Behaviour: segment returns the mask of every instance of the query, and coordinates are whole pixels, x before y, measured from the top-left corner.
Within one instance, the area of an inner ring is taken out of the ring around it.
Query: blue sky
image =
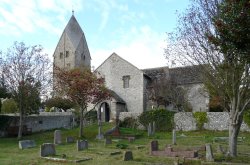
[[[59,39],[66,25],[72,14],[72,9],[74,9],[74,14],[85,34],[92,58],[92,65],[96,68],[108,57],[114,52],[141,69],[146,68],[158,67],[167,65],[167,61],[164,56],[164,48],[167,43],[167,39],[166,32],[172,32],[177,22],[177,16],[176,11],[180,12],[188,8],[189,0],[0,0],[0,49],[4,52],[12,45],[14,41],[22,41],[29,45],[35,45],[39,44],[43,46],[45,51],[52,58],[53,53]]]

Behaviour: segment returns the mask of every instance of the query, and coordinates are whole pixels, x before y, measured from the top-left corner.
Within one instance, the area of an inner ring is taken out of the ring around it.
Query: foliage
[[[119,127],[130,128],[137,128],[138,124],[138,123],[137,119],[136,119],[132,117],[128,117],[124,118],[124,120],[119,122]]]
[[[89,121],[93,121],[93,122],[97,121],[97,111],[95,110],[92,110],[88,111],[85,115],[86,120]]]
[[[15,42],[12,47],[8,49],[8,50],[3,57],[2,63],[1,67],[4,79],[4,83],[11,94],[13,99],[18,103],[18,107],[20,114],[18,139],[22,137],[22,131],[23,119],[26,114],[37,112],[38,108],[40,105],[40,95],[44,94],[48,88],[51,76],[50,71],[50,63],[47,54],[44,54],[41,46],[27,46],[22,42]]]
[[[44,103],[47,108],[49,109],[53,107],[62,108],[60,109],[66,110],[72,108],[74,106],[73,102],[68,99],[59,97],[55,97],[51,98],[45,101],[45,103]]]
[[[203,82],[211,97],[218,96],[223,100],[223,109],[229,112],[230,117],[229,124],[229,155],[233,157],[237,156],[237,138],[243,119],[243,114],[250,102],[250,94],[249,90],[250,86],[250,62],[249,58],[250,46],[249,47],[250,39],[250,9],[249,0],[243,0],[239,1],[235,0],[193,0],[192,5],[188,8],[184,14],[179,16],[179,24],[176,30],[177,31],[168,37],[171,39],[166,49],[166,54],[169,60],[176,60],[180,63],[184,62],[185,65],[199,65],[201,69],[197,70],[202,76]]]
[[[77,105],[80,109],[80,128],[79,137],[83,137],[83,117],[84,117],[86,113],[87,107],[89,103],[96,104],[104,100],[109,98],[109,94],[108,90],[105,86],[104,82],[104,78],[98,76],[90,71],[90,69],[86,68],[78,68],[71,70],[62,69],[57,67],[55,67],[55,78],[56,78],[55,82],[55,87],[57,94],[65,95],[65,96]]]
[[[186,108],[184,104],[186,104],[187,103],[186,92],[182,87],[178,86],[178,84],[173,79],[169,79],[166,75],[168,73],[164,73],[167,72],[163,69],[159,71],[159,74],[162,76],[155,76],[147,89],[148,95],[149,95],[149,99],[153,101],[153,102],[157,104],[157,108],[161,105],[163,105],[165,108],[170,105],[173,105],[174,109],[177,109],[178,111],[182,111]]]
[[[4,113],[17,113],[18,111],[17,103],[13,100],[15,99],[8,99],[4,100],[2,105],[1,112]]]
[[[209,111],[212,112],[223,112],[223,106],[224,104],[222,99],[218,96],[212,96],[211,98],[210,96],[209,107]]]
[[[153,110],[147,111],[142,113],[139,117],[139,122],[145,127],[147,127],[150,122],[155,122],[156,124],[156,130],[161,131],[166,131],[164,130],[171,131],[173,129],[174,121],[173,122],[175,112],[168,111],[165,109],[155,109]]]
[[[194,114],[193,114],[196,121],[197,126],[199,130],[202,130],[204,125],[204,124],[208,122],[207,113],[205,112],[194,112]]]
[[[246,110],[248,111],[245,111],[243,118],[244,122],[248,125],[249,128],[250,126],[250,109]]]
[[[127,144],[119,143],[115,146],[117,147],[115,148],[124,149],[128,148],[128,145]]]
[[[11,122],[14,117],[13,116],[1,115],[0,116],[0,130],[4,130],[8,127],[10,122]]]

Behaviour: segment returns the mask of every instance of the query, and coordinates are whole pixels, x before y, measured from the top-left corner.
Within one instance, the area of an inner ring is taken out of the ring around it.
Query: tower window
[[[123,88],[129,88],[129,84],[130,76],[128,75],[124,76],[123,75],[122,81],[123,79]]]
[[[60,53],[60,59],[64,58],[63,57],[63,53],[61,51]]]
[[[85,56],[82,52],[81,57],[84,61],[85,60]]]
[[[66,58],[69,57],[69,51],[66,51]]]

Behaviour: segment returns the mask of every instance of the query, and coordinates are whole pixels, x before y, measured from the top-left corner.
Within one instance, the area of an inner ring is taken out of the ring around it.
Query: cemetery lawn
[[[33,165],[38,165],[47,164],[51,165],[62,164],[106,165],[162,165],[173,164],[178,158],[160,157],[149,155],[149,143],[153,140],[158,140],[159,144],[159,149],[162,151],[166,144],[172,144],[172,132],[157,132],[153,137],[148,137],[146,131],[139,131],[126,128],[120,128],[121,132],[127,135],[130,134],[136,135],[136,140],[131,143],[126,139],[113,139],[112,144],[108,145],[104,145],[104,141],[94,140],[97,134],[98,126],[95,124],[84,128],[85,139],[87,139],[89,143],[89,150],[77,151],[76,147],[76,143],[66,143],[66,137],[71,136],[75,138],[75,140],[79,139],[78,134],[79,129],[77,128],[69,130],[61,128],[63,144],[59,145],[56,145],[56,154],[55,158],[62,158],[62,155],[66,155],[66,160],[80,160],[86,158],[92,158],[92,160],[88,160],[80,163],[60,162],[56,162],[44,159],[39,157],[40,145],[44,143],[53,143],[53,138],[54,130],[38,133],[34,133],[28,136],[24,136],[22,140],[35,140],[36,147],[22,150],[18,148],[18,140],[15,138],[0,138],[0,165],[27,165],[25,164]],[[193,132],[177,132],[177,145],[173,146],[175,148],[188,150],[202,146],[208,143],[212,144],[214,154],[216,163],[206,163],[204,158],[205,152],[199,152],[199,156],[203,156],[201,159],[189,160],[185,159],[185,163],[183,158],[179,158],[179,161],[184,164],[198,165],[201,164],[225,164],[229,162],[241,164],[250,164],[250,133],[241,132],[239,136],[244,138],[239,138],[238,147],[238,158],[228,158],[221,154],[217,150],[219,144],[224,148],[227,148],[227,143],[225,139],[215,138],[216,137],[227,137],[229,132],[223,131],[224,132],[206,131],[195,131]],[[123,161],[123,151],[132,150],[134,161]],[[105,123],[102,129],[105,131],[113,127],[112,123]],[[128,146],[124,149],[116,148],[117,144],[121,144],[118,146]]]

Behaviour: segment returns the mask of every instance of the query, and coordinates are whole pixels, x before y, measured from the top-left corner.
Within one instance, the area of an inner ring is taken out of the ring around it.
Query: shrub
[[[127,144],[119,143],[115,146],[118,148],[121,149],[125,149],[129,146]]]
[[[97,121],[97,111],[95,110],[92,110],[88,111],[85,115],[85,119],[88,121],[93,121],[93,122]]]
[[[73,102],[72,102],[68,99],[66,99],[58,97],[54,97],[54,98],[49,99],[44,103],[47,108],[48,106],[48,109],[51,109],[53,107],[62,108],[60,109],[66,110],[72,108],[74,106]]]
[[[248,111],[247,109],[244,113],[243,119],[244,121],[248,126],[249,128],[250,126],[250,108]]]
[[[2,114],[3,113],[14,113],[18,112],[18,108],[16,102],[15,103],[14,99],[5,99],[7,100],[3,101],[1,109]]]
[[[119,127],[132,128],[137,128],[138,124],[137,121],[138,120],[132,117],[126,117],[126,119],[125,117],[123,121],[120,121],[119,126]]]
[[[195,118],[198,129],[201,130],[203,129],[204,123],[208,122],[207,113],[205,112],[195,112],[194,114],[194,118]]]
[[[1,115],[0,116],[0,130],[5,130],[7,128],[14,117],[13,116]]]
[[[159,131],[171,131],[173,129],[174,121],[174,114],[175,112],[168,111],[165,109],[155,109],[153,110],[147,111],[142,113],[139,117],[139,121],[143,126],[147,127],[150,122],[155,122],[156,124],[156,130]]]

